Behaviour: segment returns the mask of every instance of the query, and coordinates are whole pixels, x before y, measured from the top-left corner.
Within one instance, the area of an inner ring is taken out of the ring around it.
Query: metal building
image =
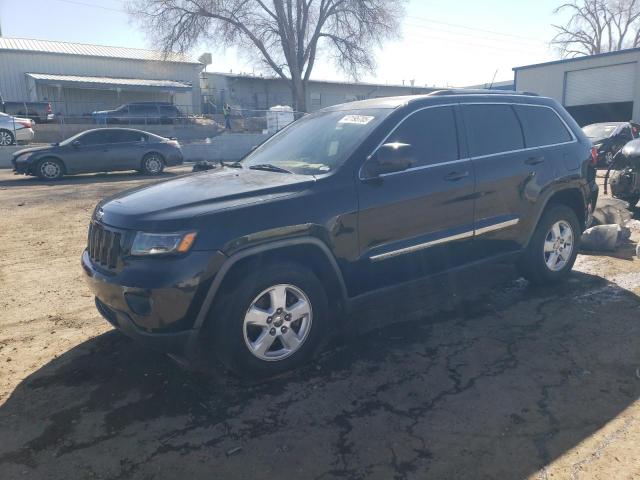
[[[516,90],[533,92],[555,99],[566,107],[579,124],[584,125],[597,122],[640,120],[640,48],[635,48],[613,52],[514,68]]]
[[[185,113],[199,113],[201,102],[199,79],[203,64],[177,54],[166,55],[159,51],[30,39],[0,38],[0,93],[5,101],[51,101],[54,112],[70,116],[89,115],[92,111],[113,108],[121,104],[134,101],[169,101],[181,107]]]
[[[233,107],[250,110],[265,110],[276,105],[293,105],[291,91],[286,82],[278,77],[264,77],[252,75],[205,72],[202,76],[201,86],[203,97],[203,109],[220,109],[224,103],[228,103]],[[329,106],[356,100],[380,97],[428,93],[439,89],[406,85],[391,85],[355,82],[323,81],[310,80],[308,84],[306,102],[308,111],[314,111]]]

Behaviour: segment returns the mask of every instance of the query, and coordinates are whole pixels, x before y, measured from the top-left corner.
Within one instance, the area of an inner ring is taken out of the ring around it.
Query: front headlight
[[[602,143],[598,143],[600,144],[596,144],[595,143],[594,148],[596,148],[596,150],[600,151],[602,149],[603,145]]]
[[[24,162],[28,160],[33,154],[34,153],[30,152],[28,153],[22,154],[17,157],[16,158],[16,162]]]
[[[135,237],[131,250],[131,255],[137,256],[152,255],[161,255],[187,253],[193,245],[197,234],[196,232],[176,233],[171,233],[165,234],[138,232]]]

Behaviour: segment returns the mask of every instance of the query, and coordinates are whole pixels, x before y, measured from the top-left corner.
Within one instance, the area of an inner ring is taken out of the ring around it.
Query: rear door
[[[109,142],[107,155],[110,163],[110,169],[115,170],[126,170],[139,169],[144,148],[146,144],[147,136],[146,134],[132,130],[112,130],[109,137]]]
[[[529,196],[539,194],[531,189],[536,183],[536,172],[544,168],[543,153],[536,149],[526,150],[522,128],[513,106],[505,103],[464,104],[462,108],[469,149],[476,175],[475,232],[475,251],[479,256],[484,257],[517,249],[521,246],[518,224],[528,210]]]
[[[360,207],[358,236],[362,261],[364,289],[371,289],[383,287],[447,269],[465,262],[465,256],[473,236],[473,207],[474,175],[471,161],[467,159],[460,142],[458,123],[457,106],[446,105],[430,107],[412,113],[401,122],[383,143],[401,143],[413,146],[412,166],[409,170],[388,174],[372,179],[360,179],[358,189]]]

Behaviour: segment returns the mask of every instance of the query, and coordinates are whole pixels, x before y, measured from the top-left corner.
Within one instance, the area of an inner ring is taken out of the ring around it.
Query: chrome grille
[[[93,222],[90,225],[88,239],[88,249],[89,257],[96,263],[109,269],[115,269],[121,254],[121,233],[107,229],[101,224]]]

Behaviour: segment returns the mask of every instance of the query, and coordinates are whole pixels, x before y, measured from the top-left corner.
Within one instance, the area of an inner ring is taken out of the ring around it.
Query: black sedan
[[[628,122],[608,122],[588,125],[582,129],[585,134],[592,142],[598,153],[597,166],[600,168],[607,168],[611,163],[615,155],[625,144],[634,139],[638,138],[640,126],[634,123]]]
[[[165,167],[183,164],[183,158],[179,143],[175,140],[162,137],[151,133],[133,129],[113,128],[101,128],[82,132],[59,143],[48,146],[23,149],[14,153],[12,161],[15,173],[34,175],[47,180],[59,179],[64,175],[97,172],[136,170],[149,175],[156,175],[161,173]]]

